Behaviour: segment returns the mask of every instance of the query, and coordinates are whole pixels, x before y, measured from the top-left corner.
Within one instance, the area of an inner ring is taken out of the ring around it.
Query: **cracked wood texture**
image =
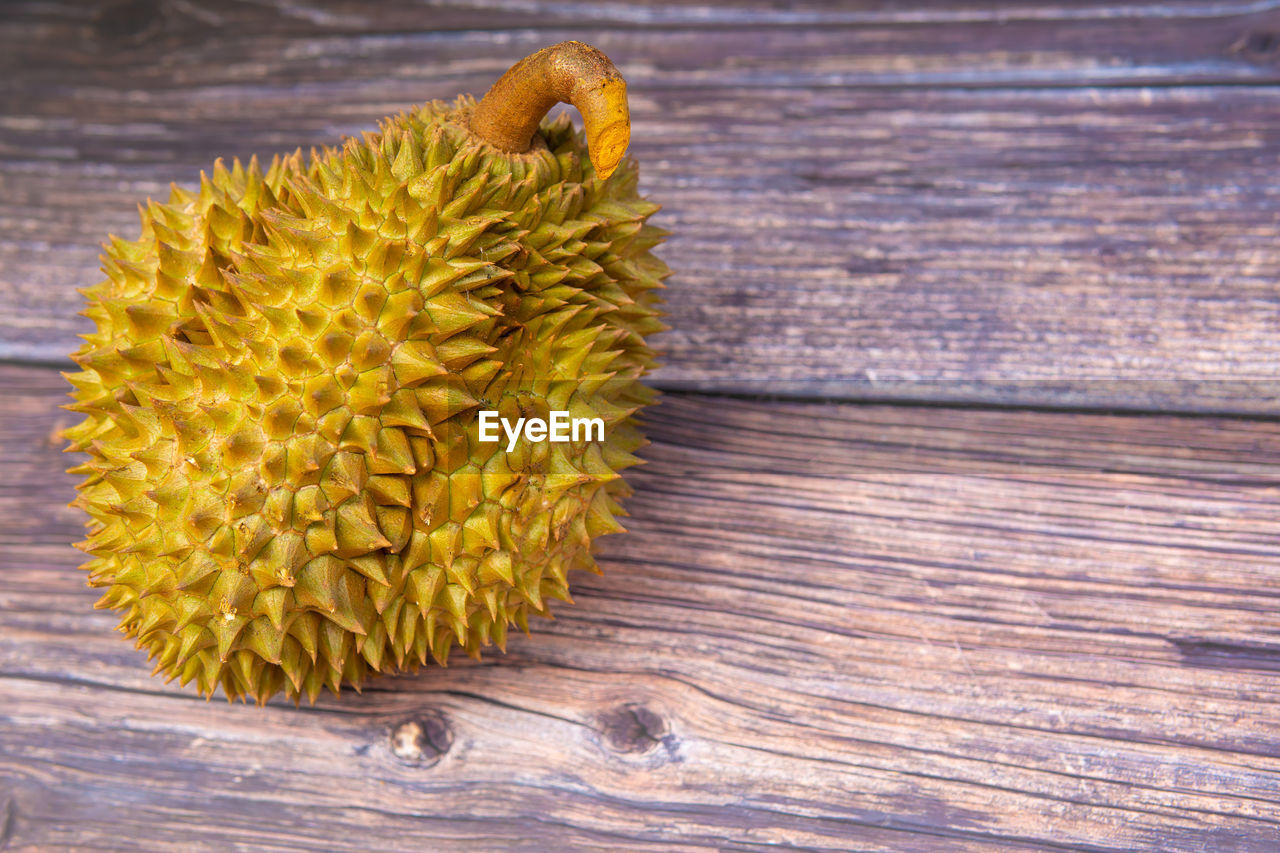
[[[0,359],[59,363],[86,328],[75,289],[96,280],[98,245],[107,233],[136,233],[135,202],[167,193],[169,181],[192,185],[216,157],[259,155],[334,143],[415,102],[484,91],[514,59],[556,40],[581,37],[615,58],[629,82],[643,189],[666,207],[657,220],[673,232],[664,256],[679,275],[668,297],[673,330],[661,341],[668,358],[654,381],[666,388],[865,399],[878,398],[1279,414],[1277,375],[1280,259],[1274,228],[1280,211],[1280,13],[1265,3],[946,3],[774,4],[756,0],[708,4],[465,2],[318,3],[310,0],[11,2],[0,22],[0,259]]]
[[[634,471],[629,532],[602,541],[603,576],[574,577],[575,603],[511,642],[508,653],[387,679],[300,710],[277,700],[264,709],[210,702],[151,678],[142,655],[120,640],[76,569],[80,514],[64,506],[73,491],[54,440],[63,382],[46,368],[0,369],[9,397],[0,425],[0,548],[0,782],[7,849],[686,850],[1273,850],[1280,835],[1280,579],[1275,507],[1280,496],[1280,430],[1271,421],[758,401],[670,393],[649,415],[648,465]]]
[[[1280,433],[1277,155],[1280,141],[1280,12],[1263,3],[730,2],[673,4],[273,0],[10,2],[0,9],[0,352],[0,665],[0,850],[493,850],[1274,851],[1280,844]],[[572,578],[576,603],[478,663],[465,659],[304,707],[211,704],[153,678],[77,571],[81,525],[56,431],[72,423],[58,369],[86,329],[75,288],[95,282],[99,240],[136,231],[133,203],[195,179],[212,160],[331,143],[419,100],[482,92],[515,58],[567,37],[601,46],[628,77],[644,191],[665,205],[670,315],[644,467],[631,471],[630,532],[601,540],[603,575]]]

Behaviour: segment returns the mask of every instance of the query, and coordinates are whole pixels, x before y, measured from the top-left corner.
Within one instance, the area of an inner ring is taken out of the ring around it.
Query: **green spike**
[[[410,572],[408,580],[422,614],[424,618],[446,582],[446,572],[438,565],[428,565]]]
[[[357,557],[349,558],[347,562],[350,567],[374,583],[383,586],[390,586],[391,582],[387,574],[386,559],[383,554],[376,552]]]
[[[278,665],[281,664],[284,639],[284,632],[274,625],[272,620],[266,616],[261,616],[252,620],[239,637],[239,641],[244,650],[248,650],[264,661]]]
[[[404,341],[397,346],[390,358],[397,382],[402,386],[415,386],[433,377],[445,375],[448,371],[438,358],[434,346],[428,341]]]
[[[298,607],[313,609],[322,613],[330,613],[335,611],[341,595],[340,588],[347,570],[343,561],[333,556],[323,555],[311,560],[299,570],[293,590]]]
[[[190,624],[176,629],[176,635],[181,639],[174,668],[185,665],[197,652],[215,646],[217,641],[214,635],[202,625]]]
[[[269,621],[273,629],[278,633],[283,633],[286,614],[286,608],[290,608],[292,594],[287,587],[279,586],[266,589],[259,593],[254,601],[253,612],[254,616],[265,616]]]
[[[416,467],[412,451],[407,438],[402,430],[394,428],[384,428],[378,432],[376,441],[370,449],[372,453],[369,469],[374,474],[394,474],[411,475],[415,473]]]
[[[441,596],[442,602],[451,618],[451,626],[455,634],[460,640],[466,636],[467,610],[467,603],[470,597],[469,592],[461,585],[450,583],[445,586]]]
[[[369,553],[382,548],[388,548],[393,544],[381,531],[376,520],[362,503],[352,500],[344,503],[338,509],[336,517],[336,533],[339,556],[351,557]]]
[[[408,478],[402,476],[386,475],[378,475],[369,477],[367,485],[369,493],[377,503],[384,505],[393,505],[408,508],[413,507]]]
[[[298,642],[300,648],[309,658],[313,665],[317,662],[320,640],[321,618],[317,613],[301,611],[295,614],[288,630],[288,635]]]

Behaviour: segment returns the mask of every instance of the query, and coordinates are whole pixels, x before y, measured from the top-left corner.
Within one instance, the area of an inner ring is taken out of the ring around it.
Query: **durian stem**
[[[599,50],[578,41],[567,41],[543,49],[516,63],[494,84],[472,112],[470,126],[473,133],[504,152],[527,152],[542,119],[557,102],[567,102],[577,108],[583,117],[590,158],[598,176],[603,179],[612,174],[622,159],[629,143],[630,125],[625,82],[612,62]]]

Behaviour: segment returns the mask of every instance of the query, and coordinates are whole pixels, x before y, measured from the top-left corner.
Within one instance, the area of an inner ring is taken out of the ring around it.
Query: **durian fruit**
[[[416,107],[341,147],[278,157],[268,166],[216,163],[196,191],[174,187],[168,201],[144,205],[139,240],[109,239],[103,261],[107,279],[84,291],[96,329],[74,355],[73,409],[86,419],[65,432],[72,450],[87,453],[76,504],[88,513],[89,584],[106,590],[97,606],[122,613],[120,628],[154,659],[156,672],[210,694],[264,701],[281,690],[296,701],[383,673],[445,662],[454,643],[472,655],[491,642],[503,648],[509,623],[527,631],[530,615],[548,616],[549,599],[568,600],[567,571],[596,568],[589,549],[595,536],[620,530],[621,472],[643,442],[633,416],[653,395],[639,380],[655,363],[646,336],[660,329],[657,290],[668,270],[649,252],[666,233],[645,222],[659,208],[637,195],[637,166],[623,156],[630,136],[625,86],[613,63],[590,46],[567,41],[518,62],[479,103],[468,97]],[[513,422],[557,410],[604,421],[605,438],[567,442],[480,442],[477,413],[486,408]],[[572,102],[584,119],[585,140],[566,117],[544,119],[558,101]]]

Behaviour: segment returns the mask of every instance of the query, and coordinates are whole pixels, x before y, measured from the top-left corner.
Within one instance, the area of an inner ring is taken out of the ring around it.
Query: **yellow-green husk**
[[[593,568],[591,539],[614,530],[626,487],[619,477],[643,442],[632,417],[652,396],[638,380],[654,363],[645,336],[659,329],[656,291],[667,270],[649,251],[663,234],[645,221],[657,208],[636,193],[637,168],[629,158],[607,181],[596,178],[583,141],[566,118],[545,123],[531,151],[508,155],[479,140],[466,127],[472,99],[424,105],[337,149],[278,158],[268,167],[217,164],[195,192],[174,188],[168,202],[143,206],[139,240],[110,239],[104,258],[105,281],[84,291],[96,329],[73,356],[82,370],[68,375],[83,422],[65,432],[73,450],[86,452],[76,504],[89,513],[88,580],[106,591],[98,605],[121,613],[120,628],[154,659],[157,672],[211,693],[264,701],[280,690],[295,699],[446,657],[455,642],[472,655],[491,642],[503,647],[509,623],[526,629],[529,615],[548,615],[548,599],[568,599],[567,571]],[[477,411],[494,408],[510,419],[561,410],[606,421],[604,442],[494,444],[478,442]]]

